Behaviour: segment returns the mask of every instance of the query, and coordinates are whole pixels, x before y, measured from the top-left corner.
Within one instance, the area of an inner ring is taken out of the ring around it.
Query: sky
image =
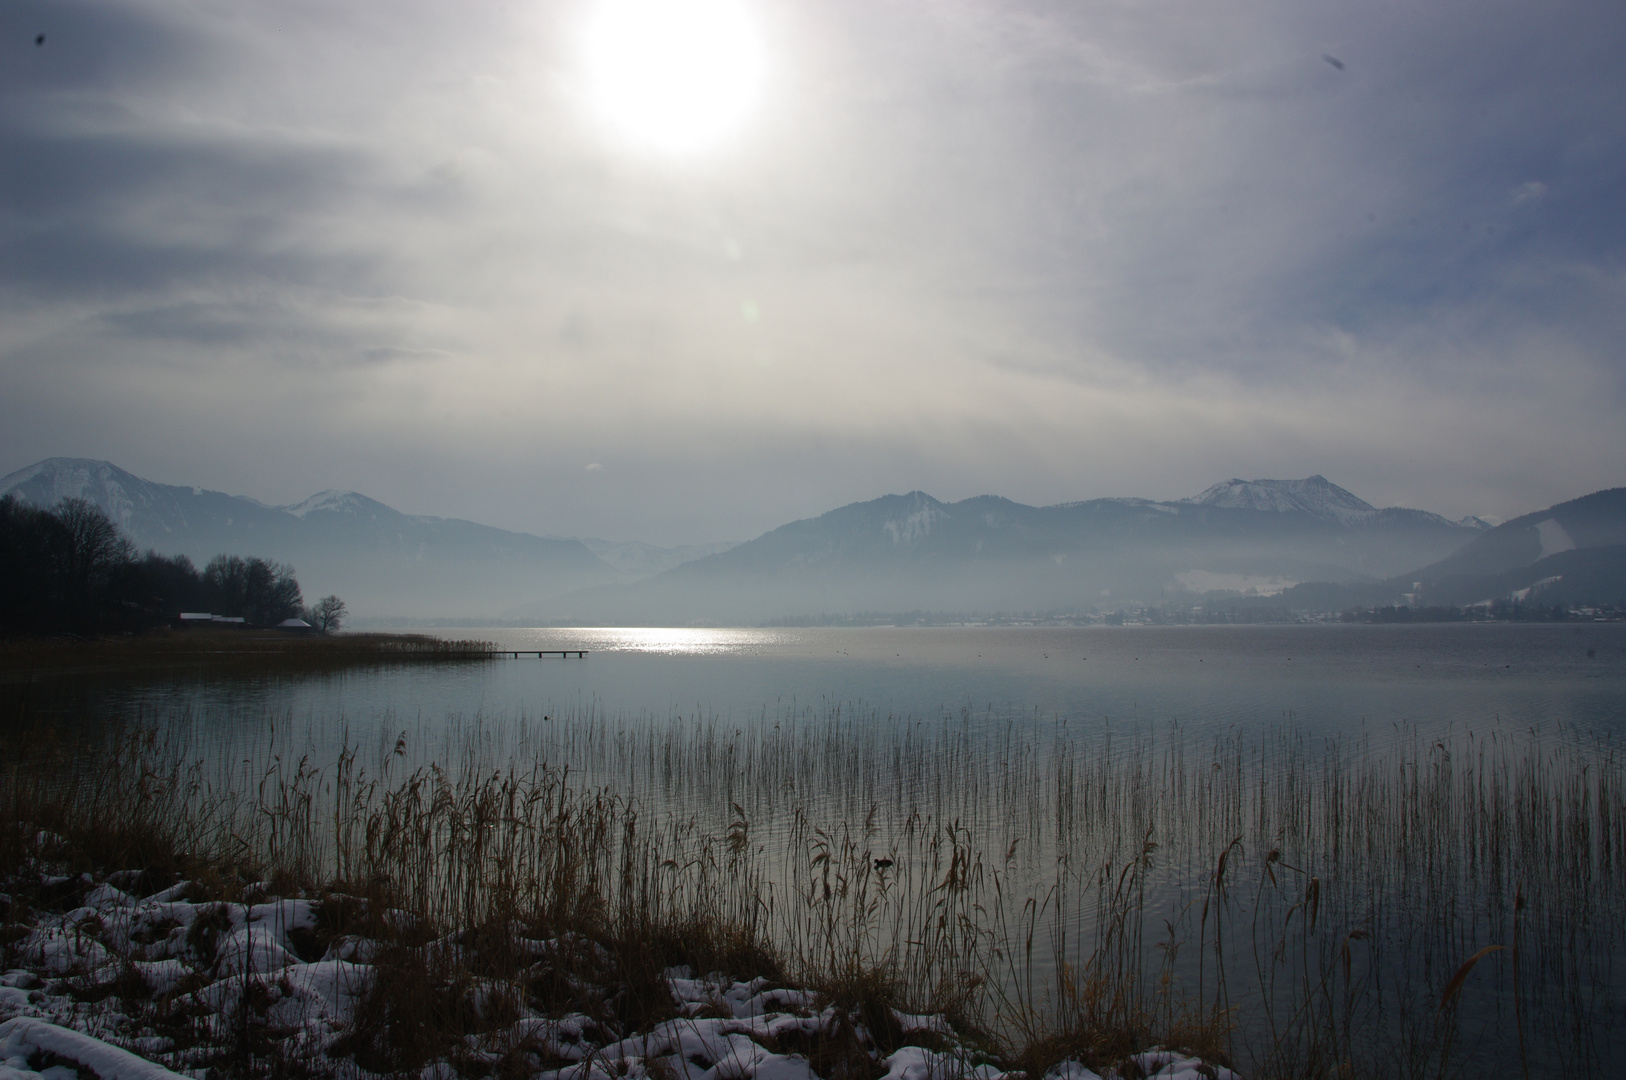
[[[919,489],[948,501],[991,492],[1036,506],[1104,496],[1184,497],[1223,479],[1326,477],[1374,503],[1505,519],[1626,480],[1626,5],[1601,2],[1003,2],[992,0],[502,0],[470,5],[410,0],[0,0],[0,474],[50,456],[105,458],[143,477],[291,503],[324,488],[357,490],[398,508],[543,533],[684,544],[743,538],[850,502]]]

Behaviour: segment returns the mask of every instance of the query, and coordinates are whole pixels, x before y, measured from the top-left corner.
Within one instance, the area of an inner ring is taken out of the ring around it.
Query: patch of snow
[[[1076,1061],[1069,1060],[1057,1064],[1045,1073],[1044,1080],[1102,1080],[1099,1075]]]
[[[183,899],[189,891],[195,887],[195,883],[188,880],[183,880],[170,887],[152,895],[145,900],[145,904],[159,905],[172,903]]]
[[[1193,592],[1230,591],[1246,595],[1269,596],[1277,595],[1300,583],[1274,575],[1256,575],[1198,570],[1179,572],[1175,577],[1176,583]]]
[[[990,1064],[975,1065],[961,1057],[917,1046],[904,1046],[880,1063],[888,1069],[882,1080],[983,1080],[994,1080],[1008,1076],[1005,1072]]]
[[[919,508],[901,519],[885,522],[882,527],[884,532],[890,535],[894,546],[903,546],[913,543],[929,534],[935,522],[945,519],[948,515],[936,507],[928,504]]]
[[[64,913],[40,912],[7,952],[19,964],[0,977],[0,1080],[64,1080],[74,1072],[104,1080],[166,1080],[177,1075],[139,1055],[156,1055],[173,1067],[190,1067],[234,1038],[237,1020],[249,1008],[277,1038],[288,1060],[316,1063],[312,1077],[360,1076],[353,1062],[328,1057],[357,1019],[357,1006],[375,986],[376,941],[350,936],[334,937],[321,961],[302,962],[289,939],[320,928],[317,901],[269,897],[251,904],[191,900],[198,888],[187,881],[141,899],[132,894],[141,876],[124,872],[100,881],[88,876],[34,879],[81,886],[84,902]],[[782,1050],[827,1038],[856,1039],[889,1080],[1015,1080],[983,1055],[970,1052],[943,1015],[893,1013],[901,1032],[929,1036],[934,1047],[905,1046],[884,1059],[857,1016],[841,1014],[820,995],[757,978],[743,981],[673,967],[665,975],[678,1017],[630,1033],[604,1018],[580,1014],[541,1016],[505,982],[480,977],[465,982],[461,1002],[492,1028],[465,1035],[461,1054],[494,1068],[517,1052],[534,1054],[538,1080],[651,1080],[682,1075],[689,1080],[819,1080],[807,1056]],[[537,940],[518,922],[509,925],[513,952],[535,966],[613,971],[614,959],[601,944],[575,932]],[[139,1012],[127,1012],[133,974],[159,999],[185,988],[201,1043],[177,1050],[175,1038],[139,1026]],[[421,947],[432,968],[458,964],[473,947],[466,933],[448,933]],[[1146,1072],[1165,1080],[1194,1080],[1192,1058],[1143,1056]],[[1076,1062],[1052,1068],[1045,1080],[1103,1080]],[[445,1058],[428,1063],[421,1076],[441,1080],[457,1076]],[[53,833],[34,838],[42,850],[58,845]],[[391,909],[392,921],[406,926],[415,920]],[[1227,1070],[1209,1070],[1203,1076],[1235,1080]],[[270,890],[262,883],[247,890],[262,898]]]
[[[63,498],[81,498],[103,509],[116,524],[128,531],[136,508],[137,499],[120,477],[129,476],[107,461],[71,458],[50,458],[0,479],[0,495],[34,482],[44,490],[44,496],[38,503],[43,508],[50,508]]]
[[[1531,596],[1547,586],[1562,581],[1562,575],[1552,575],[1533,582],[1531,586],[1516,590],[1509,594],[1511,600],[1522,601],[1528,600]]]
[[[87,895],[83,906],[96,909],[126,907],[133,902],[130,896],[110,883],[102,883],[91,890]]]
[[[1544,558],[1554,554],[1575,549],[1576,545],[1571,537],[1557,520],[1549,518],[1535,525],[1541,545],[1539,558]]]
[[[1206,1066],[1201,1059],[1189,1057],[1170,1051],[1154,1050],[1131,1056],[1147,1080],[1237,1080],[1236,1074],[1229,1069],[1219,1066]]]
[[[1323,519],[1349,524],[1365,521],[1379,512],[1375,507],[1319,475],[1299,480],[1231,480],[1215,484],[1198,495],[1180,501],[1188,503],[1232,509],[1248,509],[1281,513],[1298,511]]]
[[[357,1004],[371,985],[372,973],[370,967],[341,960],[325,960],[312,963],[291,964],[282,974],[282,978],[300,999],[317,1007],[313,1010],[323,1018],[339,1023],[348,1023],[352,1018]]]
[[[0,1060],[11,1076],[32,1078],[44,1075],[31,1067],[30,1059],[41,1054],[49,1054],[73,1063],[102,1080],[184,1080],[180,1075],[127,1051],[90,1036],[37,1019],[21,1017],[0,1023]]]
[[[302,519],[312,512],[325,511],[339,513],[354,512],[362,508],[362,501],[366,498],[357,493],[330,489],[317,493],[300,502],[280,508]]]

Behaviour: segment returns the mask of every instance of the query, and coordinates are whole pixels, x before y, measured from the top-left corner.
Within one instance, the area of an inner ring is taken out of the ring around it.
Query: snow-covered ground
[[[325,932],[320,901],[262,895],[246,903],[209,902],[195,884],[184,882],[141,897],[135,873],[72,877],[43,875],[37,868],[12,875],[1,895],[5,970],[0,983],[0,1079],[162,1080],[172,1076],[271,1071],[273,1061],[313,1076],[371,1077],[353,1055],[359,1007],[375,990],[381,944],[368,938]],[[820,995],[755,979],[743,982],[673,968],[663,978],[672,1002],[663,1020],[627,1031],[607,1011],[542,1010],[492,979],[464,978],[458,988],[475,1032],[420,1070],[424,1080],[516,1073],[552,1080],[806,1080],[819,1076],[810,1049],[838,1036],[868,1060],[870,1074],[883,1080],[1016,1080],[1018,1076],[962,1042],[942,1016],[898,1013],[890,1049],[883,1051],[855,1016],[842,1015]],[[527,977],[559,976],[595,1001],[614,1001],[614,986],[582,987],[584,965],[613,980],[613,961],[602,947],[576,934],[535,940],[515,923],[503,941]],[[1230,1070],[1154,1048],[1097,1073],[1074,1061],[1051,1068],[1045,1080],[1107,1080],[1145,1076],[1165,1080],[1236,1080]],[[415,946],[424,956],[455,963],[474,947],[467,935],[447,935]],[[392,924],[411,922],[404,913],[393,913]]]

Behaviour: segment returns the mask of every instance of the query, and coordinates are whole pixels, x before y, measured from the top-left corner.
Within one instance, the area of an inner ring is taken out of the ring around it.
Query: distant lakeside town
[[[766,625],[781,627],[845,626],[971,626],[982,627],[1240,625],[1334,624],[1626,622],[1626,602],[1572,607],[1498,600],[1469,606],[1399,606],[1356,607],[1340,611],[1314,612],[1264,604],[1225,603],[1134,607],[1110,611],[997,614],[937,612],[863,613],[852,615],[827,615],[776,620]]]

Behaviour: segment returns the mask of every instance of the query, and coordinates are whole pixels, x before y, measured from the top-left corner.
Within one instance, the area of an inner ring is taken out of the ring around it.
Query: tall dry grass
[[[1176,729],[1075,736],[1066,727],[795,713],[738,726],[703,720],[631,723],[585,711],[577,716],[457,727],[429,761],[403,737],[365,764],[353,745],[328,762],[269,751],[250,766],[215,767],[149,730],[93,751],[35,740],[16,750],[4,786],[0,857],[17,858],[24,825],[58,830],[99,866],[146,867],[343,892],[442,932],[521,924],[609,943],[657,1012],[659,969],[671,963],[777,977],[816,988],[884,1028],[887,1008],[943,1012],[997,1054],[1035,1074],[1064,1057],[1106,1063],[1155,1042],[1176,1043],[1234,1062],[1251,1076],[1441,1075],[1482,1062],[1528,1061],[1531,1075],[1601,1075],[1623,1046],[1618,1024],[1626,947],[1626,809],[1621,760],[1609,746],[1492,730],[1431,739],[1404,728],[1356,741],[1316,741],[1291,725],[1198,741]],[[1464,962],[1491,945],[1508,945],[1465,968]]]

